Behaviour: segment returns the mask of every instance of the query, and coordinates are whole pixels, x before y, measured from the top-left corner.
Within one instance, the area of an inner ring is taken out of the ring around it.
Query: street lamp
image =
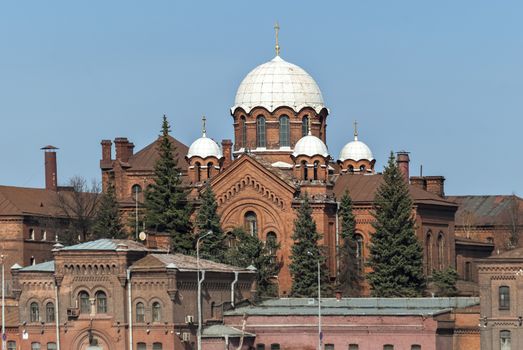
[[[5,322],[5,274],[4,276],[5,268],[5,257],[2,253],[0,256],[1,268],[1,289],[2,287],[1,296],[2,308],[1,312],[2,318],[2,326],[1,324],[2,330],[2,350],[6,350],[6,343]]]
[[[214,232],[210,229],[208,232],[198,237],[196,244],[197,262],[197,279],[198,283],[197,286],[197,290],[198,318],[197,342],[197,350],[201,350],[202,323],[201,307],[201,285],[204,280],[205,276],[205,270],[204,270],[200,279],[200,267],[199,248],[200,240]]]
[[[321,312],[321,277],[320,264],[320,260],[318,256],[317,265],[317,273],[318,295],[318,350],[322,350],[322,331]],[[313,252],[307,251],[308,256],[314,256]]]

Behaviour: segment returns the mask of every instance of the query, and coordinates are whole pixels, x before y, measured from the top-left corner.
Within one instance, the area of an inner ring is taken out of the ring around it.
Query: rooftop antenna
[[[358,131],[357,127],[358,123],[356,119],[354,122],[354,140],[357,141],[358,139]]]
[[[423,166],[424,165],[420,164],[420,177],[424,176],[423,175]]]
[[[202,116],[202,136],[205,137],[206,137],[206,117],[204,116]]]
[[[275,31],[275,46],[276,56],[279,56],[280,54],[279,37],[279,30],[280,28],[278,23],[277,21],[274,27]]]

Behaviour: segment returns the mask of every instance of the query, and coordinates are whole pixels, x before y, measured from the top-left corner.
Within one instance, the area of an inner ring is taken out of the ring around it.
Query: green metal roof
[[[344,298],[340,300],[333,298],[326,298],[321,301],[321,309],[322,315],[338,315],[342,316],[359,315],[433,315],[448,311],[452,309],[468,307],[479,304],[479,298],[471,297],[458,297],[454,298]],[[269,316],[290,315],[316,315],[318,312],[318,303],[317,299],[297,298],[283,298],[279,299],[273,299],[265,301],[258,305],[238,308],[234,310],[227,311],[225,315],[263,315]]]
[[[205,327],[202,332],[202,338],[221,338],[226,336],[230,338],[238,338],[242,336],[247,337],[255,337],[254,334],[242,331],[236,328],[231,327],[223,325],[210,325],[212,326]]]
[[[86,250],[95,251],[115,251],[119,249],[130,251],[147,251],[148,249],[143,245],[137,242],[129,240],[115,239],[100,239],[98,240],[86,242],[71,246],[65,247],[60,250],[65,251],[88,251]]]
[[[55,270],[55,266],[54,261],[48,261],[46,262],[45,262],[21,268],[19,271],[28,272],[54,272]]]

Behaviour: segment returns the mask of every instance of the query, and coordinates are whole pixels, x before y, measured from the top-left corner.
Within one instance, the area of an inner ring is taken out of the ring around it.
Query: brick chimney
[[[425,176],[426,186],[426,190],[439,196],[442,197],[445,195],[444,192],[444,184],[445,178],[442,176]]]
[[[45,171],[45,189],[55,191],[57,191],[57,166],[56,153],[57,147],[50,145],[40,148],[44,151]]]
[[[231,164],[232,160],[232,148],[233,144],[231,140],[229,139],[225,139],[221,141],[222,146],[222,150],[224,158],[222,169],[226,168]]]
[[[112,152],[111,147],[112,149],[112,144],[111,140],[103,140],[101,141],[102,149],[102,161],[111,161],[112,153],[111,155]]]
[[[399,168],[399,169],[403,176],[406,182],[409,183],[409,164],[410,160],[409,156],[409,152],[403,151],[399,151],[401,152],[397,152],[397,164]]]
[[[410,177],[410,184],[414,186],[418,187],[424,190],[426,190],[426,182],[425,177],[419,176],[414,176]]]
[[[116,160],[120,160],[120,161],[125,163],[128,162],[130,155],[130,150],[134,149],[134,144],[131,149],[131,147],[132,143],[129,143],[128,139],[124,137],[119,137],[114,140],[116,152]]]

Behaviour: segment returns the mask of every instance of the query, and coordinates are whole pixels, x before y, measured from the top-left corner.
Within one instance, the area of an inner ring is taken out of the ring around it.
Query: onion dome
[[[329,157],[328,149],[324,142],[319,138],[312,135],[309,130],[308,135],[301,138],[296,144],[294,148],[293,156],[297,157],[301,155],[305,155],[311,157],[316,155],[320,155],[324,157]]]
[[[206,120],[204,116],[202,119],[203,124],[202,133],[202,137],[194,141],[190,146],[188,151],[187,158],[190,158],[196,156],[203,158],[210,157],[210,156],[215,157],[219,159],[223,157],[221,149],[217,143],[206,135],[205,122]]]
[[[243,79],[237,91],[234,105],[231,110],[232,113],[238,108],[243,108],[248,114],[254,107],[263,107],[272,112],[279,107],[285,106],[289,107],[298,112],[305,107],[311,107],[318,113],[325,107],[321,91],[314,79],[302,68],[291,63],[287,62],[278,55],[270,61],[256,67]]]
[[[373,155],[369,147],[364,143],[358,140],[357,123],[355,122],[354,140],[346,144],[342,149],[339,155],[339,160],[343,162],[348,159],[357,161],[362,160],[366,160],[370,161],[374,160]]]

